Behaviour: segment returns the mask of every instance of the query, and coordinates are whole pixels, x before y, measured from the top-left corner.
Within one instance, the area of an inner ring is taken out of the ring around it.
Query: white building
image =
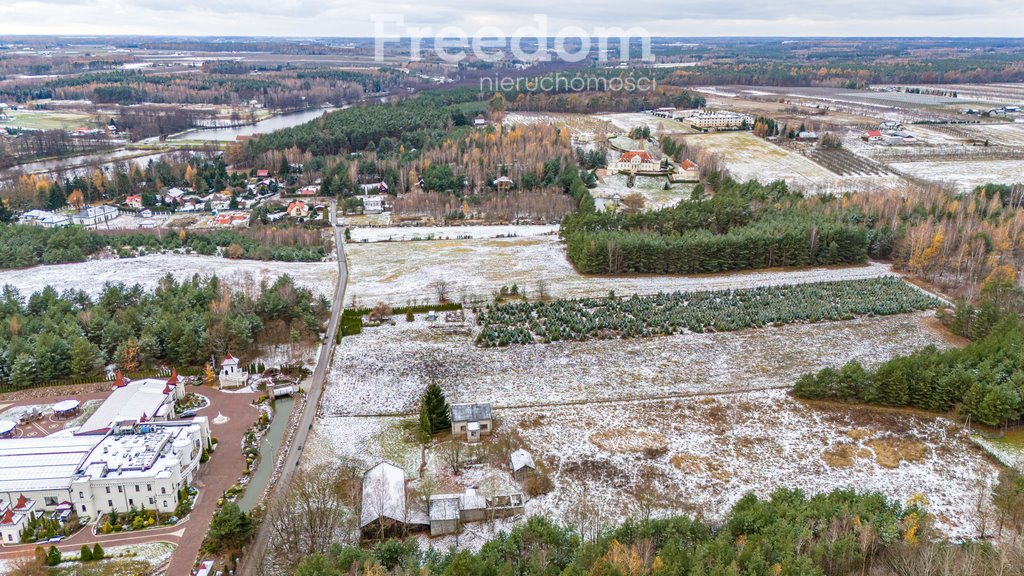
[[[399,531],[408,521],[404,470],[388,462],[381,462],[366,472],[363,478],[359,528],[365,536],[374,537]]]
[[[660,170],[660,165],[653,157],[650,153],[642,150],[634,150],[623,153],[616,162],[611,163],[608,169],[620,172],[651,172]]]
[[[72,215],[71,220],[73,224],[85,226],[92,226],[109,221],[119,215],[119,210],[115,206],[107,205],[90,206]]]
[[[735,112],[725,111],[718,111],[712,112],[702,111],[694,114],[686,118],[686,122],[696,129],[705,130],[737,129],[745,126],[752,127],[755,119],[749,115]]]
[[[126,512],[134,507],[173,513],[178,504],[178,492],[195,478],[203,451],[210,443],[209,423],[204,416],[187,420],[118,426],[105,435],[67,435],[60,433],[46,437],[0,440],[0,501],[11,502],[33,501],[36,511],[74,510],[81,516],[96,518],[111,511]],[[7,532],[14,529],[0,525],[0,535],[5,545],[17,541],[16,533],[10,541]],[[0,503],[0,515],[4,514],[4,506]],[[19,511],[15,504],[14,515]]]
[[[29,224],[39,226],[46,228],[53,228],[67,226],[71,224],[71,220],[67,215],[54,213],[49,211],[39,210],[31,210],[22,214],[19,220],[19,224]]]
[[[382,195],[366,195],[358,197],[363,201],[364,213],[369,214],[378,214],[384,212],[384,200]]]
[[[75,435],[100,435],[108,433],[117,425],[127,422],[149,423],[169,420],[174,417],[173,406],[175,401],[182,399],[185,394],[184,387],[178,383],[176,375],[167,380],[155,378],[142,379],[129,382],[122,378],[116,379],[114,391],[86,421],[76,430]]]

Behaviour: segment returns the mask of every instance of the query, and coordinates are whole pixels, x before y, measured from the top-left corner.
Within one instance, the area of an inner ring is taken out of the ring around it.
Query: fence
[[[8,384],[0,384],[0,393],[12,392],[40,388],[88,384],[95,384],[115,381],[116,374],[106,374],[102,377],[70,378],[60,379],[19,386]],[[172,370],[167,367],[155,370],[134,372],[124,374],[125,379],[134,380],[148,378],[163,378],[171,376]],[[203,368],[186,368],[177,370],[179,376],[187,377],[203,375]]]

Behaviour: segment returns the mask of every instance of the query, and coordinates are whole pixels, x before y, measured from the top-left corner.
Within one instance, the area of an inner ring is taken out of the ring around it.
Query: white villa
[[[640,150],[634,150],[623,153],[617,161],[612,163],[609,167],[610,170],[622,173],[643,172],[651,172],[660,170],[660,164],[648,152]]]

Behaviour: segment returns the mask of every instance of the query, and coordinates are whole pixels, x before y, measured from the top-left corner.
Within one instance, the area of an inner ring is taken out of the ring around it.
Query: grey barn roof
[[[492,417],[492,409],[490,403],[464,403],[462,404],[454,404],[450,405],[451,417],[452,422],[468,422],[484,420],[490,420]]]

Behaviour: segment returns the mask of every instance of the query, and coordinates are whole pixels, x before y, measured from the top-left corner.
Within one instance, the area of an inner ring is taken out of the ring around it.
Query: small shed
[[[465,435],[466,439],[471,442],[479,441],[481,435],[489,435],[492,430],[492,407],[489,403],[468,403],[452,404],[450,408],[452,431],[453,435]]]
[[[457,533],[459,529],[460,513],[460,494],[440,494],[431,496],[429,502],[430,530],[431,536],[437,536]]]
[[[523,449],[518,449],[511,454],[510,459],[510,465],[513,476],[519,481],[522,481],[534,474],[536,470],[535,464],[531,454],[527,451]]]

